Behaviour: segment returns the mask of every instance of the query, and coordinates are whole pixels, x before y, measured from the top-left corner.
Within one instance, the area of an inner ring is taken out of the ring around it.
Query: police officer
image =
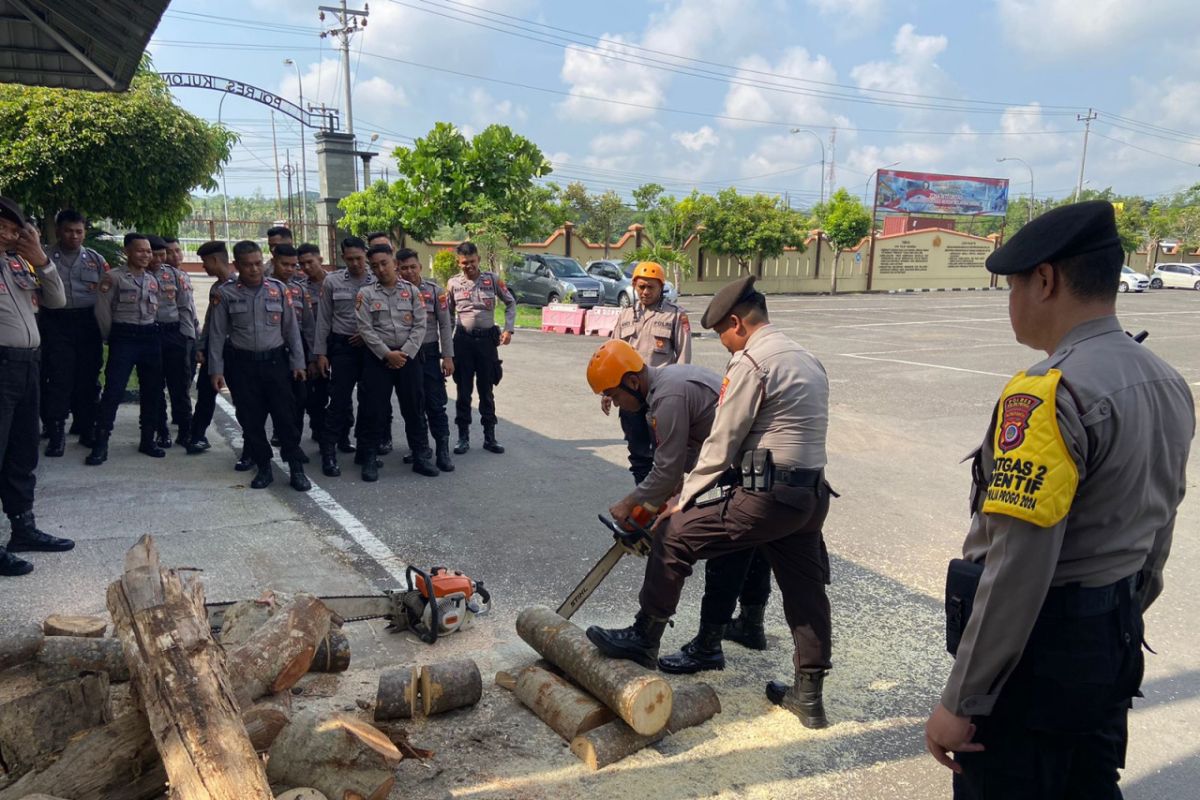
[[[382,437],[377,444],[377,453],[382,456],[391,452],[393,448],[392,434],[393,420],[392,407],[390,401],[387,405],[386,416]],[[376,245],[387,247],[390,252],[394,252],[390,235],[382,231],[368,232],[365,239],[368,250]],[[404,463],[409,464],[413,463],[411,453],[404,457]],[[361,462],[361,457],[356,456],[356,463]],[[401,401],[398,391],[396,400]]]
[[[55,217],[57,244],[49,256],[57,266],[66,292],[66,306],[60,309],[42,307],[38,315],[42,344],[43,390],[41,396],[41,415],[50,436],[44,454],[49,457],[61,457],[65,450],[67,414],[73,415],[72,431],[81,432],[85,445],[90,438],[95,422],[100,390],[99,375],[103,359],[103,343],[96,322],[94,310],[100,280],[111,269],[102,255],[83,245],[86,232],[86,220],[79,212],[66,208]]]
[[[317,311],[322,285],[328,272],[323,262],[319,246],[306,242],[297,248],[299,267],[304,276],[306,312],[301,318],[301,331],[308,363],[308,378],[306,382],[306,411],[308,415],[312,440],[319,444],[325,425],[326,412],[329,402],[329,379],[318,370],[315,349],[317,322]],[[304,426],[301,419],[301,432]]]
[[[355,304],[359,289],[375,280],[367,271],[366,246],[360,237],[350,236],[341,241],[341,251],[347,268],[328,275],[322,283],[317,312],[317,328],[315,346],[319,374],[330,379],[330,400],[321,444],[322,472],[331,478],[341,475],[335,452],[352,453],[357,449],[349,441],[350,430],[354,423],[353,392],[361,379],[365,352],[362,338],[358,331]]]
[[[957,655],[945,688],[926,725],[926,745],[937,760],[953,770],[955,798],[1119,798],[1118,770],[1124,766],[1128,710],[1139,689],[1143,668],[1143,612],[1160,594],[1195,423],[1195,403],[1186,381],[1168,364],[1124,333],[1114,311],[1123,255],[1111,203],[1094,201],[1058,207],[1029,223],[986,260],[988,270],[1008,279],[1010,321],[1016,340],[1048,357],[1015,376],[1002,392],[975,460],[971,524],[960,559],[952,563],[947,582],[948,648]]]
[[[315,318],[308,319],[312,309],[306,301],[306,278],[297,268],[298,258],[296,247],[285,243],[276,246],[272,260],[274,264],[274,278],[285,284],[287,301],[292,305],[294,315],[300,328],[302,344],[304,342],[306,325],[310,324],[315,328]],[[302,436],[304,411],[307,403],[307,381],[292,381],[292,388],[295,405],[295,417]],[[277,431],[273,433],[270,443],[275,447],[281,444]],[[307,377],[308,348],[305,343],[305,360]]]
[[[187,339],[189,351],[187,361],[189,368],[188,376],[189,384],[195,376],[196,362],[196,343],[198,338],[200,322],[197,316],[194,303],[195,297],[190,278],[183,266],[184,258],[184,251],[177,237],[171,236],[162,237],[167,244],[165,263],[179,272],[188,283],[189,288],[188,293],[191,300],[191,315],[192,327],[184,332]]]
[[[493,391],[501,376],[497,347],[510,344],[515,324],[516,302],[502,279],[493,273],[479,271],[480,256],[476,245],[470,241],[459,243],[455,251],[461,273],[451,278],[446,287],[449,308],[457,320],[453,341],[454,352],[456,356],[454,378],[457,389],[455,422],[460,436],[453,452],[460,455],[468,452],[473,385],[478,389],[480,418],[484,433],[484,449],[497,454],[505,452],[494,436],[497,421]],[[497,298],[506,305],[503,333],[496,327],[494,314]]]
[[[54,263],[42,248],[36,227],[28,223],[20,207],[13,201],[0,197],[0,302],[0,503],[11,523],[11,536],[6,546],[0,546],[0,576],[15,576],[30,573],[32,564],[12,554],[33,551],[67,551],[75,546],[71,540],[50,536],[37,529],[33,509],[38,453],[38,430],[40,375],[40,336],[35,317],[39,307],[63,308],[67,300],[63,282]]]
[[[446,412],[447,395],[445,383],[446,378],[454,374],[453,323],[445,290],[432,280],[422,278],[420,258],[414,250],[403,248],[396,255],[397,265],[401,278],[417,286],[425,309],[427,323],[420,358],[424,378],[423,387],[425,415],[435,444],[436,466],[440,471],[447,472],[455,470],[450,455],[448,418]]]
[[[85,460],[86,465],[95,466],[105,463],[108,456],[108,444],[117,412],[131,374],[136,366],[139,384],[139,417],[140,437],[139,452],[155,458],[163,458],[166,452],[155,443],[155,434],[160,417],[164,414],[162,357],[159,327],[157,321],[160,302],[160,287],[157,279],[148,271],[153,258],[149,237],[139,233],[128,233],[124,238],[125,266],[111,270],[101,281],[95,312],[101,334],[108,342],[109,348],[105,371],[105,384],[99,407],[92,450]]]
[[[223,284],[236,278],[236,273],[231,265],[227,246],[224,241],[210,241],[200,245],[197,250],[205,272],[215,280],[210,288],[204,323],[196,342],[196,358],[199,368],[196,390],[197,395],[189,439],[186,450],[189,455],[196,455],[209,450],[211,446],[205,434],[213,418],[217,393],[212,385],[208,368],[207,351],[210,332],[212,311],[216,304],[214,300],[219,289]]]
[[[291,245],[294,243],[293,232],[286,226],[274,226],[267,229],[266,235],[270,257],[267,261],[264,267],[264,277],[273,277],[274,261],[274,255],[276,247],[281,244],[286,244]]]
[[[195,310],[190,280],[184,271],[169,264],[169,243],[161,237],[149,236],[153,257],[150,272],[159,283],[159,301],[157,319],[159,327],[163,377],[170,399],[172,421],[178,427],[178,441],[184,448],[190,435],[192,413],[190,393],[192,343],[196,336]],[[165,402],[163,412],[156,425],[156,445],[164,450],[172,447]]]
[[[639,262],[633,271],[632,284],[638,298],[637,302],[621,310],[611,334],[611,339],[624,341],[632,345],[646,362],[653,366],[689,362],[691,351],[690,323],[684,310],[664,298],[665,272],[662,266],[654,262]],[[636,483],[640,483],[649,473],[653,465],[653,440],[645,414],[619,410],[619,418],[629,450],[630,471]],[[602,411],[607,415],[611,407],[611,400],[605,395],[601,400]]]
[[[713,328],[732,357],[725,375],[711,432],[703,444],[697,465],[685,477],[679,497],[663,512],[648,561],[640,598],[641,609],[632,627],[621,629],[588,628],[587,636],[606,656],[634,660],[652,670],[656,665],[659,642],[695,561],[757,546],[763,548],[780,584],[785,614],[795,641],[795,685],[772,682],[767,685],[767,698],[794,712],[807,727],[827,726],[822,699],[823,678],[831,665],[831,619],[825,587],[830,575],[822,531],[831,492],[824,478],[828,416],[828,381],[820,361],[769,323],[765,297],[753,289],[754,275],[731,282],[714,297],[701,321],[705,328]],[[731,468],[738,468],[736,486],[720,486]]]
[[[250,488],[263,489],[273,483],[272,450],[264,431],[268,413],[281,441],[281,455],[290,468],[290,485],[298,491],[308,491],[312,486],[305,474],[291,383],[304,380],[306,374],[303,349],[298,324],[286,295],[286,287],[278,279],[262,277],[263,261],[261,249],[255,242],[245,240],[234,245],[233,254],[238,270],[238,281],[222,284],[215,294],[208,353],[210,381],[217,392],[228,383],[248,451],[257,468]],[[227,336],[229,341],[228,353],[221,347]]]
[[[361,388],[360,418],[363,429],[363,481],[378,480],[377,446],[382,437],[393,390],[399,398],[408,445],[413,455],[413,471],[431,477],[441,474],[431,461],[423,395],[423,373],[419,361],[427,323],[425,310],[417,287],[398,276],[390,245],[380,244],[370,248],[367,253],[377,282],[360,288],[357,299],[357,317],[358,331],[369,352],[365,358]]]

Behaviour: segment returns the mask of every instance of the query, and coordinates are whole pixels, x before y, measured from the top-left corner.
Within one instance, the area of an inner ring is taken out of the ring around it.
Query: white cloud
[[[714,147],[720,142],[720,138],[710,126],[706,125],[695,131],[679,131],[671,134],[671,138],[677,142],[685,149],[691,152],[698,152],[707,148]]]
[[[783,77],[765,79],[770,82],[803,89],[802,81],[814,81],[824,83],[835,83],[837,79],[836,71],[830,61],[823,55],[812,57],[804,47],[787,49],[777,63],[772,64],[758,54],[740,60],[734,80],[726,96],[723,115],[751,120],[764,120],[807,125],[849,127],[849,119],[825,109],[820,99],[807,94],[769,90],[756,85],[764,82],[762,71]],[[755,123],[724,119],[721,124],[733,128],[753,127]]]
[[[503,124],[514,123],[520,125],[528,121],[528,112],[523,106],[519,105],[508,99],[498,100],[481,87],[473,87],[470,92],[468,99],[474,115],[472,121],[476,126],[483,128],[493,124]]]
[[[1114,53],[1105,51],[1115,47],[1126,47],[1142,40],[1143,35],[1157,36],[1164,40],[1185,41],[1200,33],[1200,5],[1193,0],[1092,0],[1085,7],[1077,0],[997,0],[997,11],[1005,38],[1009,44],[1041,60],[1051,61],[1089,54],[1099,60],[1111,59]]]
[[[822,17],[842,17],[862,21],[868,21],[877,19],[881,16],[884,9],[884,0],[808,0],[808,4],[817,10]]]
[[[876,61],[858,65],[851,70],[851,77],[859,88],[866,90],[878,90],[914,94],[944,94],[951,89],[950,81],[936,62],[936,58],[949,46],[948,38],[943,35],[917,35],[914,24],[906,23],[899,30],[893,40],[894,59],[890,61]]]
[[[593,153],[602,154],[625,153],[638,147],[646,140],[643,130],[631,128],[623,131],[598,135],[592,139],[590,148]]]

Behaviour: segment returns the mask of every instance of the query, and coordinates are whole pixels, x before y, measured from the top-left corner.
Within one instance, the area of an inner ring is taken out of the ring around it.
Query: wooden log
[[[339,626],[331,624],[327,634],[319,642],[308,672],[333,673],[345,672],[349,667],[351,660],[351,649],[349,640]]]
[[[378,687],[374,712],[374,720],[381,721],[412,718],[417,707],[418,668],[413,665],[385,671],[381,674]]]
[[[83,673],[106,672],[111,682],[125,682],[130,680],[130,673],[121,641],[115,638],[87,638],[72,636],[47,636],[36,657],[38,678],[44,682],[52,682],[74,678]]]
[[[307,594],[297,594],[292,601],[272,615],[269,620],[257,629],[245,643],[228,654],[229,673],[237,689],[237,698],[245,706],[261,697],[289,689],[308,671],[316,651],[318,642],[327,634],[330,623],[330,611],[319,599]]]
[[[56,797],[46,794],[38,793],[36,794],[26,795],[22,800],[65,800],[62,798]]]
[[[245,643],[255,631],[269,620],[279,608],[288,604],[292,600],[292,595],[266,590],[256,599],[239,601],[228,608],[223,615],[219,637],[221,644],[228,649],[233,649]]]
[[[274,800],[329,800],[324,794],[315,789],[306,787],[292,789],[277,796]]]
[[[420,688],[424,714],[428,716],[472,705],[478,702],[482,695],[482,678],[476,663],[468,658],[444,663],[422,666],[420,674]]]
[[[166,769],[173,797],[213,800],[274,800],[263,767],[247,736],[226,668],[222,648],[212,639],[204,607],[203,588],[195,579],[185,584],[177,572],[162,568],[152,537],[146,535],[126,553],[124,574],[108,588],[107,603],[158,749]]]
[[[268,775],[274,783],[291,786],[302,785],[311,786],[334,800],[384,800],[395,783],[394,769],[402,758],[401,753],[385,734],[367,723],[343,714],[322,715],[310,710],[296,715],[270,748],[268,760]]]
[[[99,638],[103,636],[107,628],[107,619],[96,616],[72,615],[52,614],[43,623],[43,630],[46,636],[69,636],[91,638]]]
[[[0,634],[0,670],[32,661],[43,644],[44,634],[41,626],[34,623],[25,623],[7,627]]]
[[[267,751],[282,729],[291,721],[291,693],[283,692],[260,701],[242,712],[241,719],[252,745],[256,752],[262,753]]]
[[[522,611],[517,618],[517,631],[521,638],[540,654],[611,709],[637,732],[644,735],[656,733],[666,725],[671,713],[672,693],[670,684],[658,675],[630,661],[604,658],[593,646],[582,630],[546,607],[531,607]]]
[[[674,694],[671,716],[665,728],[655,734],[647,735],[639,734],[620,720],[615,720],[575,737],[571,742],[571,751],[593,770],[600,769],[641,750],[645,747],[664,738],[669,734],[704,723],[721,710],[719,698],[711,686],[702,683],[683,686],[677,689]]]
[[[514,691],[515,696],[566,741],[570,742],[577,736],[616,719],[612,710],[582,690],[560,677],[538,667],[532,666],[524,669],[518,674]]]
[[[509,691],[514,691],[517,683],[517,677],[508,671],[498,671],[495,676],[494,681],[496,685]]]
[[[0,764],[4,765],[10,779],[18,777],[52,760],[55,753],[63,748],[71,737],[80,732],[108,722],[112,717],[108,692],[109,684],[107,675],[101,673],[85,676],[50,686],[0,705]]]

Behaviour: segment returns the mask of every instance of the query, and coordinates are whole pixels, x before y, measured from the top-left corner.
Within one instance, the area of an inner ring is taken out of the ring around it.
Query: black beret
[[[712,329],[730,315],[736,306],[758,294],[753,287],[756,279],[755,275],[748,275],[731,282],[718,291],[708,306],[701,319],[701,325],[706,329]]]
[[[151,234],[147,236],[152,250],[163,250],[167,249],[167,244],[164,239],[156,235]]]
[[[1120,240],[1116,225],[1114,208],[1109,201],[1097,200],[1066,205],[1054,209],[1036,218],[1022,228],[986,259],[986,267],[990,272],[1001,275],[1018,274],[1032,269],[1038,265],[1109,248],[1120,248]]]
[[[20,205],[14,201],[0,196],[0,217],[10,220],[19,226],[24,226],[27,220]]]
[[[197,256],[202,257],[218,253],[224,253],[227,257],[228,253],[226,242],[217,240],[203,243],[197,248]]]

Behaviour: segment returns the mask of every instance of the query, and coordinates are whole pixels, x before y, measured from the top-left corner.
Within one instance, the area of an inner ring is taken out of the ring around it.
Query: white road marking
[[[858,353],[843,353],[838,355],[850,357],[869,356],[893,355],[923,352],[937,352],[949,350],[956,351],[974,349],[1007,348],[1013,346],[1012,342],[971,345],[946,345],[931,347],[887,350],[883,351],[866,351]]]
[[[835,328],[869,328],[891,326],[930,325],[943,325],[957,323],[1009,322],[1008,316],[996,318],[953,318],[929,320],[907,321],[867,323],[831,326]]]
[[[313,487],[306,494],[329,518],[363,549],[367,555],[396,581],[397,586],[405,585],[407,563],[402,561],[386,544],[377,537],[354,515],[309,477]],[[234,406],[222,395],[218,395],[217,403],[238,431]],[[286,463],[276,456],[274,463],[282,469],[287,469]],[[231,446],[239,446],[231,439]]]
[[[839,354],[845,357],[871,361],[884,362],[938,369],[1006,378],[1011,378],[1011,375],[1007,374],[963,368],[937,364],[896,359],[882,358],[853,354]]]

